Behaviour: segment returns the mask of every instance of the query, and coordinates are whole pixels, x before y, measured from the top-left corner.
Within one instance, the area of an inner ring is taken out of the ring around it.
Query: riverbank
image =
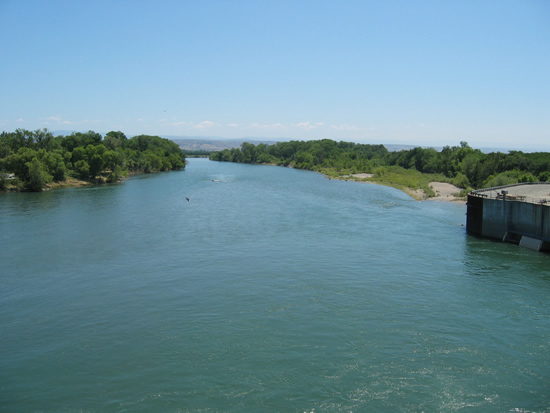
[[[44,185],[43,192],[55,189],[68,188],[79,188],[94,185],[106,184],[107,182],[105,178],[96,178],[87,180],[83,180],[75,178],[68,178],[63,181],[53,181],[48,183]],[[0,192],[33,192],[22,186],[14,185],[7,184],[3,190],[0,190]],[[124,180],[123,178],[118,182],[123,182]]]
[[[46,186],[47,190],[72,187],[78,188],[93,185],[98,184],[98,182],[94,182],[81,180],[74,178],[70,178],[66,180],[58,182],[53,182],[46,184]]]
[[[436,194],[436,197],[427,198],[427,200],[441,201],[454,202],[466,202],[465,198],[456,196],[456,195],[460,193],[462,189],[448,183],[438,182],[431,182],[430,185]]]
[[[413,198],[420,201],[426,200],[433,201],[456,202],[466,202],[465,198],[457,196],[461,190],[461,189],[449,183],[441,182],[430,182],[429,185],[435,194],[435,196],[428,196],[423,189],[416,189],[377,180],[374,178],[374,174],[362,173],[339,176],[335,178],[334,177],[326,176],[330,179],[336,179],[383,185],[392,187],[400,190],[406,193]]]

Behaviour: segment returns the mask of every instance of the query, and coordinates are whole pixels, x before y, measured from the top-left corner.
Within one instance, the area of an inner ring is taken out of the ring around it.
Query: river
[[[464,204],[418,201],[395,189],[377,185],[331,180],[317,173],[278,167],[213,162],[192,158],[184,171],[135,176],[120,184],[63,189],[42,193],[0,193],[0,411],[172,412],[461,412],[549,412],[550,404],[550,256],[510,245],[466,236]]]

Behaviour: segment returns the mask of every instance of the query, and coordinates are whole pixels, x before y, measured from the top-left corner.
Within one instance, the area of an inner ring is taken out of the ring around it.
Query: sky
[[[384,143],[432,146],[458,145],[463,140],[476,147],[550,150],[550,0],[412,0],[264,1],[218,0],[144,1],[98,0],[60,1],[0,0],[0,131],[47,129],[51,131],[121,131],[130,137],[137,134],[282,140],[332,139],[365,143]]]

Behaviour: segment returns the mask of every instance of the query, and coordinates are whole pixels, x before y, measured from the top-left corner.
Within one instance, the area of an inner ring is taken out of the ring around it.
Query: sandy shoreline
[[[456,197],[452,194],[460,193],[461,189],[453,185],[448,183],[436,182],[431,182],[430,186],[436,194],[436,196],[431,198],[427,198],[427,200],[441,201],[456,202],[465,202],[464,200]]]
[[[401,189],[406,193],[413,198],[422,201],[424,200],[433,201],[456,202],[463,203],[467,202],[463,199],[453,195],[459,193],[462,189],[448,183],[438,182],[432,182],[429,184],[437,196],[428,198],[422,189],[415,190],[410,188]],[[339,179],[344,179],[350,178],[353,180],[360,180],[372,178],[374,174],[362,173],[357,174],[351,174],[340,177]],[[359,182],[377,184],[382,184],[375,181],[356,181]]]

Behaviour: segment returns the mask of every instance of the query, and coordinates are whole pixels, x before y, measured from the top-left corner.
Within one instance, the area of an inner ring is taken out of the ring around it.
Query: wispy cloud
[[[19,123],[24,122],[24,119],[23,118],[20,118],[15,121]]]
[[[231,123],[227,125],[230,127],[238,127],[238,124],[234,123]]]
[[[322,122],[318,122],[313,124],[308,121],[306,122],[301,122],[295,125],[297,127],[301,129],[308,130],[310,130],[315,129],[324,125],[324,123]]]
[[[64,119],[57,115],[55,116],[51,116],[44,118],[39,118],[39,120],[41,120],[43,125],[49,125],[53,124],[62,125],[81,125],[91,123],[99,123],[103,121],[99,120],[89,120],[89,119],[74,121]],[[20,120],[23,121],[23,119]]]
[[[42,121],[42,124],[47,126],[53,123],[54,124],[62,125],[63,124],[68,124],[72,123],[68,121],[63,121],[61,117],[57,115],[54,116],[49,116],[44,118],[40,118],[38,119]]]
[[[355,126],[351,125],[343,124],[339,124],[341,125],[331,125],[331,128],[338,130],[349,131],[359,130],[359,128]]]
[[[39,118],[43,125],[49,125],[52,123],[61,124],[62,120],[63,119],[59,116],[50,116],[43,118]],[[18,120],[17,120],[18,122],[20,121]]]
[[[286,129],[286,128],[283,124],[279,123],[271,124],[267,124],[253,123],[249,125],[249,128],[254,128],[269,129],[273,130]]]
[[[210,121],[204,121],[192,126],[195,128],[200,129],[204,129],[212,127],[214,124],[214,122]]]

